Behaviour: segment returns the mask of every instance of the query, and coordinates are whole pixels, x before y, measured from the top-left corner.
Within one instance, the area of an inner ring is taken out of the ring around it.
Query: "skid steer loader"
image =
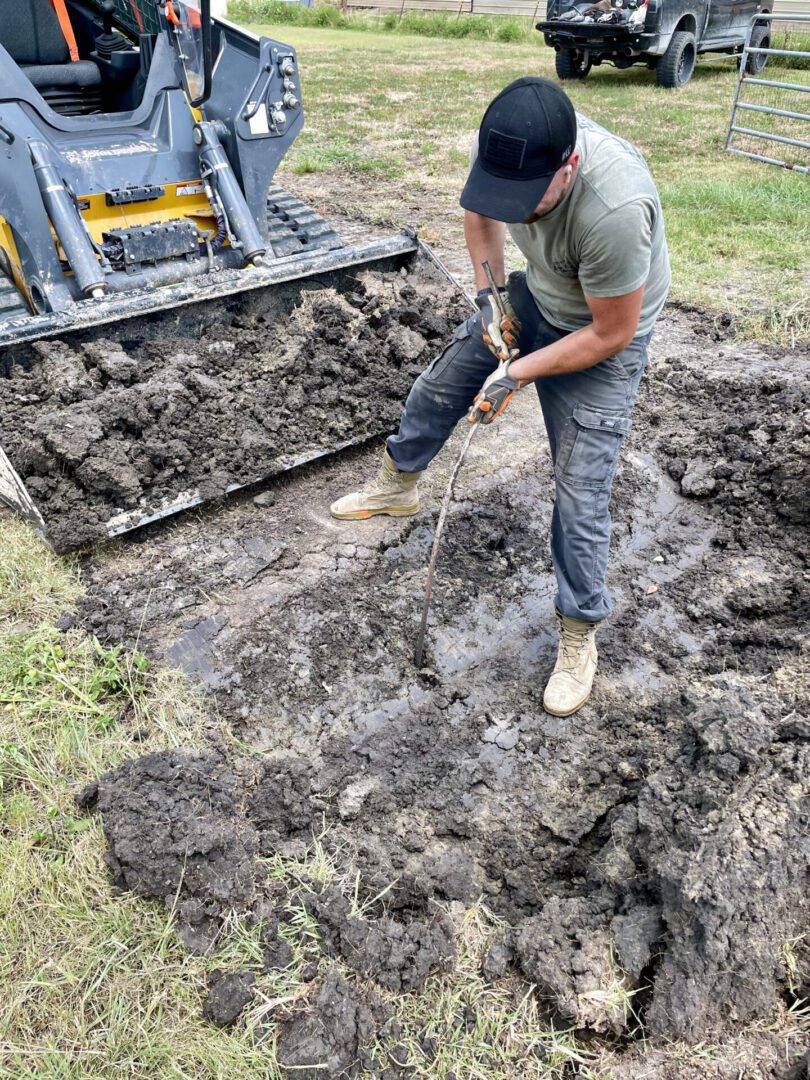
[[[121,377],[119,402],[128,394],[130,413],[122,419],[134,447],[143,436],[137,408],[173,409],[173,385],[166,375],[161,393],[142,385],[126,366],[146,356],[154,367],[183,354],[183,343],[217,336],[217,357],[231,346],[221,327],[264,327],[268,349],[308,282],[350,291],[364,267],[406,273],[425,257],[411,232],[356,244],[346,243],[315,210],[274,185],[274,174],[303,124],[298,62],[294,49],[210,16],[208,0],[57,0],[0,0],[0,498],[30,519],[59,550],[121,533],[378,433],[381,421],[368,409],[363,420],[326,433],[327,423],[312,424],[309,436],[290,423],[290,447],[276,434],[267,444],[233,441],[233,453],[251,460],[244,467],[220,468],[210,484],[188,483],[179,457],[170,481],[163,459],[173,453],[170,422],[144,451],[160,484],[129,477],[128,464],[99,443],[98,420],[84,407],[111,379]],[[111,514],[107,495],[86,516],[70,502],[75,528],[53,530],[48,507],[59,508],[60,485],[94,492],[101,476],[116,503]],[[40,369],[56,386],[52,401],[71,406],[37,414],[35,440],[20,438],[19,417],[41,397]],[[217,372],[203,363],[194,377],[216,394]],[[95,367],[77,369],[76,356],[98,355],[98,341],[108,342]],[[40,459],[53,452],[60,466],[49,472]],[[265,393],[279,393],[277,381],[270,378]],[[240,373],[227,372],[231,391]],[[85,450],[95,442],[100,448],[94,457]]]

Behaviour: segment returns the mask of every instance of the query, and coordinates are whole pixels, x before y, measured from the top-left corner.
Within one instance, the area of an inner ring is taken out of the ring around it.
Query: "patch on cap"
[[[489,130],[485,154],[486,158],[495,160],[500,167],[518,170],[522,168],[524,156],[527,146],[527,140],[508,135],[493,128]]]

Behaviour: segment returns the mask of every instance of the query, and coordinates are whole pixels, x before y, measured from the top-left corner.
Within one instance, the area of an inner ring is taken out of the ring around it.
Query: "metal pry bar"
[[[433,542],[429,563],[421,621],[414,654],[414,661],[417,668],[421,667],[423,655],[429,608],[441,538],[450,503],[452,499],[455,482],[469,447],[480,426],[480,422],[475,422],[471,427],[450,477],[441,508]]]
[[[493,298],[493,302],[501,319],[505,316],[505,310],[499,288],[496,284],[488,261],[484,260],[482,266],[488,285],[492,293]]]

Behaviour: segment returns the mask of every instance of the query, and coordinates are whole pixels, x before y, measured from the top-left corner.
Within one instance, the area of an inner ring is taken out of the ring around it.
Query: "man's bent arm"
[[[505,282],[504,246],[506,227],[502,222],[465,210],[464,221],[464,233],[467,246],[474,270],[476,289],[480,290],[487,287],[487,281],[482,268],[482,262],[488,261],[496,283],[502,286]]]
[[[644,286],[632,292],[618,297],[601,298],[585,297],[593,318],[592,324],[571,333],[548,346],[523,356],[509,365],[509,375],[522,381],[532,381],[538,378],[569,373],[586,369],[625,349],[636,335],[640,316]]]

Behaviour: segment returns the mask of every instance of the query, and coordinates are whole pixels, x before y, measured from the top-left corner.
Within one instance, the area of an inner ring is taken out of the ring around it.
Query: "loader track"
[[[316,210],[277,185],[268,190],[267,217],[270,243],[277,258],[298,254],[303,252],[332,250],[344,246],[344,242],[338,234]]]

